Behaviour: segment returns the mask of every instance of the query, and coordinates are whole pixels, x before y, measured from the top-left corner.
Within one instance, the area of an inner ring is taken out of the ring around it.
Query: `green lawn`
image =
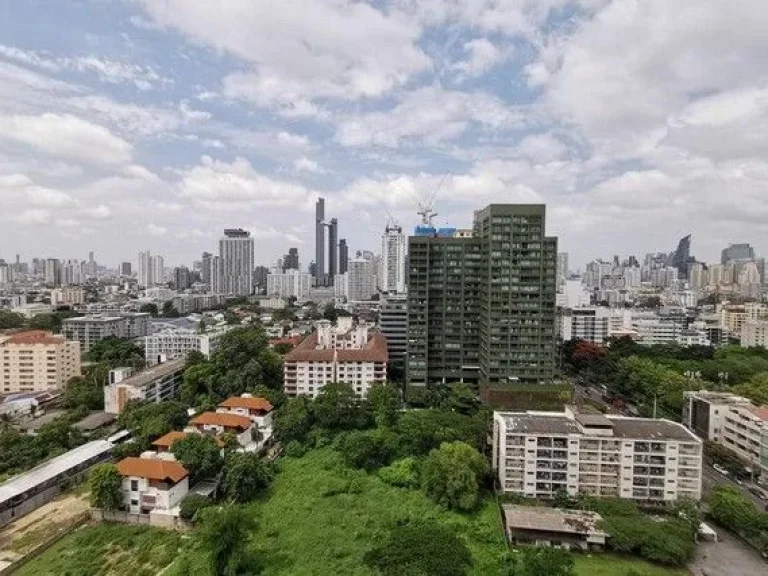
[[[685,569],[677,569],[655,565],[638,558],[619,556],[607,553],[603,554],[583,555],[579,554],[575,555],[576,576],[689,576],[689,571]]]
[[[87,526],[64,538],[41,555],[25,565],[16,573],[20,576],[95,576],[100,575],[121,576],[153,576],[174,561],[178,554],[182,541],[181,534],[147,527],[104,523],[94,526]]]

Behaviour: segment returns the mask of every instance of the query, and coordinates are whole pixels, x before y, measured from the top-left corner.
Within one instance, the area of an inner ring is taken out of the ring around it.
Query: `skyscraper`
[[[179,266],[174,269],[174,285],[175,289],[180,291],[188,289],[191,285],[191,278],[189,269],[185,266]]]
[[[203,283],[207,285],[210,290],[212,281],[212,263],[213,255],[208,252],[203,252],[201,260],[201,279]]]
[[[240,296],[246,296],[253,293],[254,247],[254,240],[250,237],[250,233],[242,229],[226,229],[219,243],[222,272],[222,283],[223,293]]]
[[[61,285],[61,276],[60,263],[58,259],[46,259],[45,262],[44,273],[46,285],[54,287]]]
[[[569,256],[567,252],[559,252],[557,255],[557,288],[558,292],[564,292],[565,282],[568,277],[569,269]]]
[[[128,277],[132,275],[132,267],[130,262],[122,262],[120,268],[121,272],[121,276]]]
[[[449,229],[419,229],[419,235],[409,238],[409,271],[407,376],[410,385],[457,382],[500,384],[535,384],[547,382],[553,377],[555,361],[555,310],[557,239],[545,236],[545,206],[493,204],[475,213],[474,226],[471,233]]]
[[[401,227],[395,223],[388,223],[382,236],[381,269],[379,273],[379,287],[381,291],[393,294],[401,294],[405,292],[406,278],[405,280],[406,240]]]
[[[149,251],[144,251],[139,253],[138,258],[138,262],[137,279],[139,287],[150,288],[154,283],[154,273],[151,252]]]
[[[338,222],[336,218],[332,218],[328,226],[328,284],[333,284],[334,279],[338,271],[338,249],[337,245],[338,235]]]
[[[722,251],[721,258],[721,263],[724,265],[731,261],[740,260],[754,260],[755,256],[755,250],[747,243],[742,243],[740,244],[732,244],[727,248]]]
[[[299,259],[298,248],[293,247],[289,249],[288,254],[284,256],[283,261],[283,273],[287,270],[299,270],[300,266]]]
[[[348,247],[346,239],[339,239],[339,274],[343,274],[347,272],[348,268],[349,254]]]
[[[164,284],[166,280],[165,275],[165,271],[164,258],[159,255],[153,255],[151,261],[152,259],[152,280],[154,285]]]
[[[670,256],[670,265],[677,269],[679,278],[688,278],[688,267],[691,260],[690,252],[691,240],[691,235],[688,235],[681,239],[680,240],[677,249]]]
[[[315,240],[316,244],[315,273],[315,285],[320,286],[325,285],[325,198],[319,198],[316,203],[316,236]]]

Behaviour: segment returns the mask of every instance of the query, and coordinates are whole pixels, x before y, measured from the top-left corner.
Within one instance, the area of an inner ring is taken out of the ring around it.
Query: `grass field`
[[[23,566],[16,574],[20,576],[96,576],[100,575],[121,576],[154,576],[174,561],[178,554],[182,541],[181,535],[177,533],[144,527],[114,524],[102,524],[94,526],[87,526],[64,538],[41,555]]]
[[[638,558],[624,557],[611,554],[601,554],[585,555],[577,554],[575,558],[576,576],[583,576],[689,576],[690,572],[683,568],[678,569],[655,565]]]

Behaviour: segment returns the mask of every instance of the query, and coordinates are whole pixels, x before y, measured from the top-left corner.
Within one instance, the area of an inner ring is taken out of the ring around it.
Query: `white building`
[[[217,412],[222,413],[234,414],[247,417],[258,426],[262,430],[272,430],[272,418],[274,408],[269,401],[261,397],[255,397],[249,394],[244,394],[240,396],[231,397],[218,404]]]
[[[381,268],[379,274],[379,289],[383,292],[400,294],[405,292],[406,280],[406,238],[400,226],[394,223],[387,225],[382,238]]]
[[[346,276],[347,284],[347,290],[346,297],[351,301],[368,301],[377,293],[376,286],[377,277],[376,272],[376,267],[374,259],[357,258],[349,260]]]
[[[551,498],[562,489],[570,495],[587,494],[600,497],[623,498],[644,501],[673,501],[684,498],[698,501],[701,497],[702,441],[680,424],[671,421],[596,414],[578,414],[568,407],[563,412],[494,413],[492,468],[503,491],[533,498]]]
[[[267,295],[286,299],[292,297],[299,299],[303,298],[310,292],[312,279],[311,275],[295,269],[289,269],[281,273],[271,273],[267,275]]]
[[[757,347],[768,348],[768,321],[764,320],[745,320],[742,326],[740,342],[742,348]]]
[[[63,288],[57,288],[51,291],[50,298],[52,307],[55,308],[59,306],[72,306],[84,304],[85,300],[85,292],[82,288],[70,287],[65,287]]]
[[[224,412],[205,412],[192,419],[189,423],[190,428],[205,435],[210,435],[218,438],[224,433],[232,434],[243,448],[256,443],[256,433],[258,428],[250,418],[245,416]]]
[[[122,479],[123,505],[131,514],[150,514],[160,512],[171,512],[178,506],[189,491],[189,473],[181,464],[171,459],[155,457],[129,457],[118,462],[117,469]]]
[[[561,336],[564,341],[577,340],[584,340],[601,344],[610,337],[610,309],[601,307],[563,309],[560,319]]]
[[[222,290],[224,294],[246,296],[253,294],[254,250],[254,239],[250,237],[250,233],[241,229],[227,229],[219,242],[220,255],[222,271]]]
[[[315,398],[327,383],[342,382],[350,384],[360,396],[365,396],[372,383],[386,381],[386,371],[388,360],[387,341],[380,333],[369,333],[368,327],[363,324],[353,326],[352,317],[340,317],[335,327],[328,321],[318,321],[314,332],[284,357],[284,391],[288,396],[306,395]]]
[[[182,328],[166,328],[147,336],[144,340],[145,348],[145,356],[148,367],[170,360],[185,359],[191,351],[199,351],[208,358],[218,349],[221,339],[230,328],[226,326],[211,329],[207,332],[201,333],[197,330]]]
[[[185,359],[179,359],[154,366],[133,375],[131,371],[116,369],[110,375],[110,384],[104,387],[104,412],[112,414],[121,414],[128,401],[135,400],[149,402],[158,402],[173,398],[182,382],[185,365]]]
[[[761,437],[768,428],[768,407],[755,406],[749,399],[728,393],[704,391],[685,391],[684,395],[683,424],[702,438],[715,442],[729,449],[746,463],[750,464],[755,471],[759,470],[761,459]]]
[[[137,279],[139,287],[149,288],[164,282],[165,278],[164,257],[157,255],[153,256],[149,250],[138,253],[138,258]]]
[[[137,338],[146,336],[149,330],[149,321],[150,315],[146,313],[122,313],[118,316],[91,315],[64,319],[62,326],[62,333],[67,339],[79,341],[83,352],[87,352],[94,343],[110,337],[121,338]]]

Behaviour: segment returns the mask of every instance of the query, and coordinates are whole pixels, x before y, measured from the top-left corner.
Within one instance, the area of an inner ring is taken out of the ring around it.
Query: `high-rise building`
[[[338,236],[338,222],[336,218],[332,218],[328,226],[328,282],[332,284],[336,274],[338,273],[338,248],[337,244]]]
[[[299,259],[298,248],[293,247],[289,249],[288,254],[284,256],[282,268],[284,272],[288,270],[299,270],[300,266]]]
[[[208,286],[210,290],[212,283],[212,263],[213,255],[208,252],[203,252],[201,260],[201,281]]]
[[[558,292],[563,292],[565,285],[565,281],[568,276],[569,258],[568,253],[564,252],[559,252],[557,255],[557,288]]]
[[[381,267],[379,274],[379,287],[381,291],[393,294],[401,294],[405,292],[406,281],[405,277],[406,273],[405,265],[406,259],[406,239],[401,227],[395,223],[388,223],[382,238]]]
[[[164,258],[159,255],[153,255],[152,258],[152,266],[153,274],[152,272],[153,283],[156,285],[164,284],[166,280],[165,271]]]
[[[319,198],[316,203],[316,231],[315,246],[316,250],[315,267],[315,284],[322,287],[325,283],[325,198]]]
[[[677,250],[670,255],[670,265],[678,270],[678,278],[688,278],[688,267],[691,260],[690,252],[691,242],[691,235],[688,235],[679,240]]]
[[[254,247],[254,240],[250,237],[250,233],[242,229],[227,229],[219,242],[222,273],[222,283],[223,293],[240,296],[246,296],[253,293]]]
[[[120,268],[120,270],[121,276],[126,277],[130,277],[132,274],[132,267],[130,262],[122,262]]]
[[[755,250],[747,243],[742,243],[740,244],[730,244],[729,247],[723,250],[721,256],[721,263],[724,265],[731,261],[746,260],[753,260],[755,257]]]
[[[176,290],[180,291],[188,289],[191,285],[191,277],[189,269],[185,266],[181,266],[174,269],[174,286]]]
[[[346,239],[339,239],[339,274],[343,274],[347,272],[348,268],[349,255],[347,242]]]
[[[548,382],[553,377],[555,362],[555,321],[557,238],[545,236],[545,205],[493,204],[475,213],[473,232],[419,227],[416,236],[409,237],[408,339],[407,374],[410,385],[456,382],[503,384]]]
[[[396,294],[384,297],[380,303],[379,312],[379,329],[386,339],[390,366],[403,373],[405,366],[405,362],[407,347],[407,325],[408,319],[407,300],[405,295]]]
[[[45,281],[46,285],[53,287],[59,286],[61,283],[61,276],[60,263],[58,259],[45,259],[44,271]]]
[[[154,274],[152,257],[150,251],[144,251],[139,253],[138,258],[138,270],[137,274],[138,284],[141,287],[148,288],[154,285]]]
[[[348,270],[346,274],[347,290],[346,297],[352,301],[366,301],[371,299],[376,292],[376,265],[371,253],[364,253],[358,252],[358,257],[348,262]]]
[[[262,291],[266,288],[267,284],[267,280],[269,273],[269,269],[264,266],[256,266],[254,270],[254,285],[257,290]]]
[[[35,330],[0,337],[0,356],[5,367],[0,376],[0,390],[2,394],[63,389],[71,378],[81,376],[81,355],[79,343],[68,340],[61,336],[56,336],[49,332]]]

